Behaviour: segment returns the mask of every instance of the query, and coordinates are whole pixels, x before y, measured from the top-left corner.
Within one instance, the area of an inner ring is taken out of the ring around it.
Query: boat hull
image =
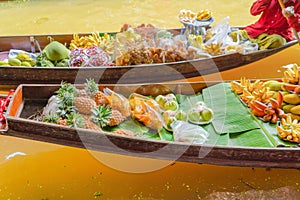
[[[261,167],[284,168],[300,168],[300,150],[296,148],[276,147],[272,148],[233,146],[209,145],[192,144],[188,143],[160,141],[135,137],[118,135],[117,134],[95,131],[84,129],[75,129],[57,125],[26,119],[28,116],[44,107],[48,99],[59,87],[59,85],[23,85],[19,86],[9,107],[7,121],[8,119],[9,128],[5,135],[14,136],[29,139],[76,147],[99,151],[132,156],[185,162],[200,163],[229,166]],[[171,91],[182,94],[192,94],[200,91],[207,86],[216,84],[216,82],[206,83],[187,83],[165,84]],[[103,87],[111,87],[127,96],[134,90],[144,95],[152,93],[150,88],[158,86],[157,84],[153,85],[142,86],[137,84],[132,86],[124,85],[112,86],[103,85]]]

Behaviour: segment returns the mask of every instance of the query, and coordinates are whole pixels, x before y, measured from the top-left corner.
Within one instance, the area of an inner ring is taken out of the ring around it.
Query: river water
[[[113,163],[120,168],[127,169],[133,166],[154,168],[160,165],[162,161],[133,158],[104,153],[92,153],[86,150],[73,148],[26,140],[12,137],[0,136],[0,199],[42,199],[46,200],[59,199],[202,199],[211,194],[211,199],[230,199],[235,196],[239,199],[251,199],[249,195],[256,195],[254,199],[274,199],[280,195],[285,194],[287,200],[290,194],[295,196],[295,192],[299,192],[300,176],[299,170],[287,169],[276,169],[229,167],[176,162],[166,167],[145,173],[129,173],[112,168],[94,157],[95,154]],[[1,26],[0,35],[16,35],[39,34],[118,31],[124,23],[135,25],[143,23],[150,23],[162,28],[171,28],[181,26],[177,18],[178,12],[182,9],[190,9],[196,12],[201,9],[208,9],[212,11],[216,23],[229,15],[231,26],[242,26],[254,22],[257,18],[250,16],[249,9],[253,1],[249,0],[216,0],[212,1],[196,0],[187,0],[183,1],[175,0],[75,0],[32,0],[30,1],[8,2],[0,2]]]

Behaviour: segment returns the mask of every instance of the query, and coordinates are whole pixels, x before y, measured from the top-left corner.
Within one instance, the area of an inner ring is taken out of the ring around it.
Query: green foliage
[[[105,106],[99,106],[96,108],[92,109],[92,118],[91,116],[92,121],[98,125],[98,126],[102,128],[106,126],[109,122],[109,118],[111,117],[112,111],[109,105]]]
[[[54,123],[56,124],[58,122],[59,118],[59,117],[56,113],[52,113],[52,112],[48,115],[43,117],[43,122]]]
[[[87,79],[85,85],[84,83],[85,87],[85,92],[86,90],[87,94],[91,96],[96,94],[98,91],[98,86],[95,82],[94,79]]]
[[[83,128],[85,123],[84,119],[82,117],[79,113],[75,112],[71,112],[68,116],[67,119],[67,123],[70,127],[79,128]]]

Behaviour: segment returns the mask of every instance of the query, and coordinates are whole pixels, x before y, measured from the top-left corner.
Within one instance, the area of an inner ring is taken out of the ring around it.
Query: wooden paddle
[[[298,42],[300,46],[300,38],[298,34],[298,33],[295,28],[292,28],[293,33],[298,41]],[[279,3],[282,9],[285,9],[285,4],[284,6],[283,0],[278,0]]]

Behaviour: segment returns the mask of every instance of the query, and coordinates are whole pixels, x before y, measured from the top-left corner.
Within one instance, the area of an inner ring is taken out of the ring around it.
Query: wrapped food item
[[[176,98],[174,94],[170,93],[171,94],[163,95],[158,95],[155,99],[155,100],[160,106],[163,110],[170,110],[174,111],[178,110],[179,106]]]
[[[172,129],[171,125],[174,121],[178,120],[183,121],[187,121],[187,114],[182,110],[174,111],[169,110],[165,111],[162,115],[164,128],[170,131],[172,131]]]
[[[113,64],[111,59],[109,55],[99,47],[97,46],[93,46],[86,49],[82,48],[75,48],[71,50],[69,61],[69,66],[74,67],[82,67],[101,66],[112,66]]]
[[[104,88],[103,91],[106,96],[107,99],[109,104],[113,110],[118,110],[122,115],[126,117],[130,116],[131,112],[130,111],[130,107],[129,100],[125,97],[122,95],[115,92],[108,88]]]
[[[132,114],[132,118],[142,123],[146,126],[152,129],[156,130],[160,130],[163,126],[163,122],[161,114],[161,110],[159,106],[156,101],[152,99],[145,96],[140,95],[136,93],[134,93],[130,95],[129,100]]]
[[[206,124],[210,123],[213,119],[214,114],[212,110],[206,106],[204,102],[200,101],[199,101],[189,110],[187,116],[188,116],[188,120],[192,123],[201,125],[202,124]]]
[[[186,142],[194,144],[202,144],[206,141],[207,141],[209,134],[206,130],[201,127],[184,121],[176,120],[171,125],[171,126],[173,130],[174,141],[179,142]]]

